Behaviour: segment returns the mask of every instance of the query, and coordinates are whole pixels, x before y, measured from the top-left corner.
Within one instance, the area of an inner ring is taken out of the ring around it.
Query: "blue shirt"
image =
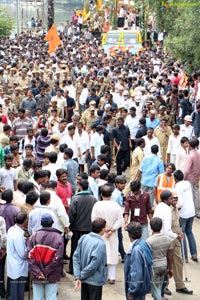
[[[155,154],[151,154],[153,155],[144,158],[140,167],[140,171],[142,172],[142,179],[141,181],[143,185],[150,187],[154,187],[155,185],[156,179],[158,175],[164,173],[164,166],[163,161]]]
[[[153,119],[155,120],[151,121],[150,118],[146,118],[146,126],[147,128],[151,128],[155,129],[160,123],[161,122],[157,119]]]
[[[69,183],[71,184],[73,192],[75,192],[76,188],[76,178],[78,171],[78,163],[72,159],[67,159],[69,160],[65,160],[62,166],[66,171],[67,169],[67,178]]]
[[[26,247],[24,234],[24,230],[20,227],[18,225],[14,225],[8,230],[7,237],[7,276],[11,278],[12,279],[16,279],[22,276],[27,278],[28,274],[28,261],[26,255]]]
[[[112,194],[110,199],[111,201],[115,201],[117,203],[122,207],[123,203],[123,194],[120,190],[119,191],[116,187]]]

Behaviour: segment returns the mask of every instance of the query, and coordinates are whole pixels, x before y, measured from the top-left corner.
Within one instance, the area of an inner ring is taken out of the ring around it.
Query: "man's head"
[[[41,226],[44,227],[52,227],[52,226],[54,222],[52,216],[48,213],[46,213],[42,215],[41,220]]]
[[[133,180],[130,184],[130,187],[131,191],[135,194],[133,195],[138,195],[140,193],[141,185],[140,181],[138,180],[134,181]]]
[[[40,170],[36,170],[34,174],[34,180],[39,184],[41,184],[45,182],[46,178],[46,174],[45,170],[38,169]]]
[[[174,175],[174,178],[176,183],[183,180],[184,179],[184,175],[182,171],[180,170],[176,170],[173,175]]]
[[[13,155],[11,154],[6,154],[4,157],[5,166],[7,169],[11,168],[13,161]]]
[[[113,190],[113,189],[112,187],[107,185],[103,185],[102,187],[101,185],[101,195],[103,199],[105,199],[109,200],[112,194]]]
[[[171,205],[172,197],[172,192],[168,190],[163,191],[160,195],[161,201],[168,205],[169,206]]]
[[[174,164],[172,163],[168,163],[166,167],[166,174],[167,176],[171,176],[171,175],[175,170],[176,168]]]
[[[31,191],[26,194],[26,198],[25,202],[30,205],[33,206],[37,201],[39,197],[39,196],[36,192],[32,191]]]
[[[184,149],[187,149],[189,146],[189,139],[186,137],[182,137],[180,141],[181,145]]]
[[[141,147],[142,148],[146,147],[145,146],[145,140],[143,138],[139,138],[137,141],[137,146]]]
[[[151,148],[151,152],[152,154],[156,154],[156,156],[159,150],[159,147],[156,145],[152,145]]]
[[[91,166],[90,171],[90,176],[94,178],[95,179],[99,178],[100,174],[100,167],[95,165],[93,166]]]
[[[129,236],[130,240],[133,241],[141,238],[142,234],[142,225],[140,223],[136,222],[132,222],[128,224],[127,229]]]
[[[26,158],[23,160],[23,164],[22,164],[25,171],[31,170],[30,169],[32,166],[32,160],[28,158]]]
[[[199,144],[199,140],[196,138],[189,141],[189,150],[195,150],[193,149],[198,148]]]
[[[106,228],[106,221],[104,219],[100,218],[97,218],[93,220],[92,223],[92,232],[93,232],[102,236],[105,232]]]
[[[136,115],[136,108],[135,107],[131,107],[130,109],[130,113],[131,117],[135,117]]]
[[[126,182],[126,178],[124,176],[120,175],[118,175],[117,177],[116,175],[115,181],[115,185],[118,190],[123,191],[124,187],[125,189]]]
[[[150,224],[151,228],[153,232],[158,233],[161,231],[162,227],[162,219],[158,217],[155,217],[151,219]]]
[[[67,183],[67,170],[60,168],[62,169],[57,169],[56,174],[57,177],[59,182],[64,185]]]
[[[6,203],[11,203],[13,199],[13,191],[10,189],[6,189],[6,190],[2,192],[2,197],[1,195],[2,200],[6,201]]]
[[[68,148],[64,150],[64,158],[65,160],[72,159],[73,155],[73,150],[70,148]]]
[[[88,190],[89,184],[88,180],[82,179],[79,183],[79,187],[81,191],[85,191]]]
[[[40,193],[40,201],[41,205],[45,205],[45,206],[49,205],[51,196],[49,192],[45,191],[44,191]]]
[[[19,212],[16,217],[16,224],[23,228],[24,227],[27,225],[28,216],[27,213],[23,212]]]

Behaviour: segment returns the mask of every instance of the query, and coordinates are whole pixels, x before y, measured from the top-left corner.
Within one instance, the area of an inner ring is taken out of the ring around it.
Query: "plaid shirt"
[[[6,246],[6,240],[7,242],[6,233],[6,224],[4,218],[0,216],[0,249],[3,248],[7,247]]]

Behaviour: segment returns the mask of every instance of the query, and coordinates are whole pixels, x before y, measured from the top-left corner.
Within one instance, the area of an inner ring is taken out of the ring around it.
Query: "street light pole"
[[[17,36],[19,35],[19,0],[16,0],[16,22]]]

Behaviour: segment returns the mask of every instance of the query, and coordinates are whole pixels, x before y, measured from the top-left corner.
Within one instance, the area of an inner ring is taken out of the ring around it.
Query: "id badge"
[[[140,215],[140,208],[135,208],[134,212],[134,216],[135,216],[139,217]]]

